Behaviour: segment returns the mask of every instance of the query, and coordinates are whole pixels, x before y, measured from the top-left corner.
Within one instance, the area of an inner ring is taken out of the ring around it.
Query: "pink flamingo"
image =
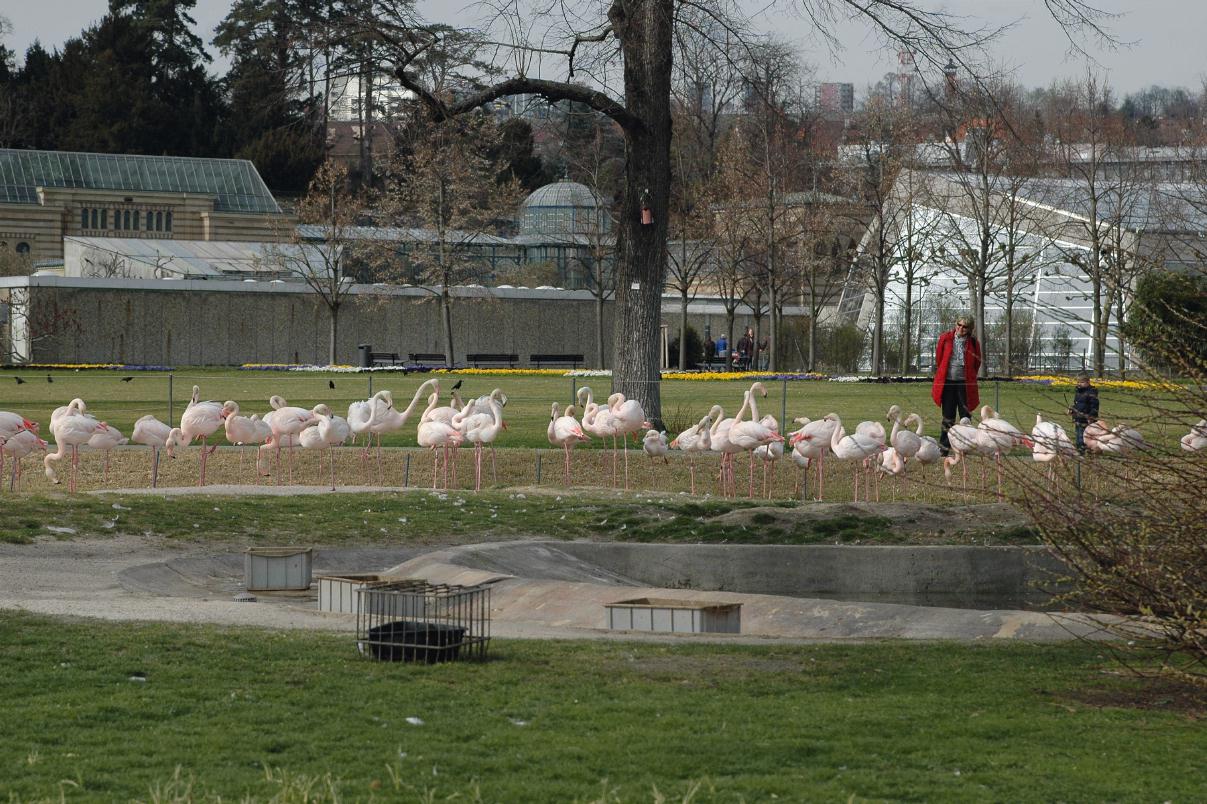
[[[824,458],[829,452],[835,426],[835,422],[828,416],[818,420],[812,420],[807,417],[795,418],[796,423],[802,425],[798,430],[790,434],[789,439],[794,456],[793,461],[805,471],[801,486],[807,489],[807,472],[809,466],[816,461],[817,489],[816,501],[824,498]]]
[[[624,489],[629,490],[629,478],[627,452],[627,438],[630,434],[636,439],[637,433],[644,429],[649,429],[652,425],[646,420],[644,410],[638,401],[626,398],[624,394],[617,392],[608,397],[608,407],[615,421],[615,434],[620,437],[624,455],[625,481]]]
[[[916,413],[912,413],[904,419],[907,425],[912,419],[916,424],[915,434],[919,437],[919,446],[914,459],[925,467],[939,462],[943,458],[941,448],[937,440],[930,436],[924,435],[924,425],[921,416]]]
[[[172,427],[149,414],[139,418],[136,422],[130,438],[131,442],[152,447],[152,457],[151,480],[153,489],[157,487],[157,475],[160,449],[166,448],[169,457],[174,458],[175,440],[171,437]]]
[[[191,400],[182,415],[179,427],[174,429],[171,434],[176,443],[187,445],[196,440],[201,440],[200,472],[198,485],[204,485],[208,455],[217,447],[208,447],[207,441],[223,424],[226,413],[222,405],[212,401],[200,401],[200,386],[193,385]]]
[[[574,416],[575,406],[568,405],[564,415],[559,415],[560,407],[555,401],[551,406],[551,415],[549,424],[547,428],[547,439],[554,446],[563,449],[565,458],[564,465],[564,483],[568,488],[571,484],[571,460],[570,451],[577,443],[589,441],[589,437],[585,434],[580,423]]]
[[[0,447],[4,444],[7,439],[24,430],[32,431],[36,435],[39,429],[39,425],[19,414],[7,411],[0,411]],[[3,477],[5,451],[0,448],[0,477]]]
[[[56,442],[56,452],[46,455],[43,460],[46,476],[55,484],[60,483],[51,464],[62,459],[69,447],[72,454],[69,490],[74,493],[77,489],[78,455],[79,447],[86,444],[96,432],[104,429],[108,426],[81,410],[83,406],[81,400],[73,400],[69,406],[56,410],[52,417],[51,430]],[[81,403],[78,407],[75,402]]]
[[[492,445],[503,427],[501,400],[491,398],[489,402],[490,414],[476,413],[466,417],[463,412],[454,417],[452,425],[463,435],[463,439],[473,444],[475,453],[475,492],[481,489],[481,466],[483,445]]]
[[[22,476],[22,459],[31,452],[38,449],[45,451],[48,443],[42,439],[31,429],[22,429],[5,438],[0,438],[0,452],[12,459],[12,464],[9,487],[10,492],[15,490]]]
[[[1046,464],[1045,476],[1049,482],[1055,482],[1055,463],[1063,458],[1076,456],[1076,450],[1065,430],[1058,423],[1045,421],[1041,413],[1036,413],[1036,423],[1031,432],[1033,461]]]
[[[643,450],[650,458],[652,463],[658,458],[662,458],[665,464],[669,465],[669,459],[666,457],[669,449],[665,430],[660,432],[650,429],[643,438]]]
[[[234,400],[228,400],[222,405],[226,414],[224,418],[224,428],[226,439],[230,444],[240,446],[240,468],[242,468],[244,456],[247,446],[252,445],[258,447],[266,442],[272,435],[271,428],[260,423],[258,416],[252,417],[241,415],[239,406]]]
[[[115,447],[128,443],[129,439],[125,438],[117,428],[108,426],[95,432],[89,440],[87,446],[105,453],[104,464],[103,482],[107,484],[111,452]]]
[[[380,397],[375,404],[372,420],[368,429],[369,434],[377,437],[377,451],[379,475],[379,482],[383,476],[381,444],[383,435],[400,431],[405,425],[425,394],[425,390],[431,388],[433,393],[439,394],[439,381],[434,378],[425,381],[418,387],[408,407],[402,411],[398,411],[394,406],[392,394],[387,391],[375,396]]]
[[[279,484],[279,460],[281,447],[287,448],[287,464],[288,482],[292,484],[292,468],[293,448],[299,444],[302,431],[317,425],[318,420],[312,410],[294,406],[289,406],[284,398],[278,395],[272,395],[268,401],[273,410],[263,418],[272,432],[272,437],[265,442],[264,447],[271,447],[275,454],[276,480]]]
[[[1183,451],[1194,453],[1203,452],[1207,452],[1207,419],[1203,419],[1193,426],[1190,431],[1180,439],[1180,444]]]
[[[420,446],[431,450],[433,454],[433,489],[437,488],[437,474],[442,463],[444,468],[443,477],[445,490],[449,487],[449,452],[452,447],[460,444],[463,438],[462,434],[451,424],[439,421],[426,421],[421,417],[417,433],[417,441]],[[438,400],[438,393],[432,393],[429,399],[429,408],[434,409]],[[436,450],[441,450],[443,454],[443,462],[441,460],[441,454]]]
[[[775,467],[779,460],[783,458],[785,450],[783,439],[756,447],[753,453],[753,457],[761,461],[763,469],[763,497],[770,499],[775,476]],[[771,429],[778,431],[778,423],[773,416],[763,416],[762,423]],[[768,474],[770,470],[770,486],[768,480]]]
[[[868,461],[876,456],[885,449],[884,441],[869,432],[875,428],[866,428],[864,433],[857,431],[850,435],[846,435],[839,416],[833,412],[825,417],[835,423],[831,439],[831,451],[838,460],[857,460],[862,461],[865,471],[869,468]],[[855,474],[853,499],[858,500],[858,468]],[[865,499],[869,493],[865,488]]]
[[[978,428],[993,445],[993,455],[997,477],[997,497],[1002,497],[1002,471],[1001,456],[1020,444],[1031,448],[1031,442],[1020,430],[1011,423],[1000,417],[990,405],[983,405],[980,410],[980,417],[981,421]]]
[[[961,463],[963,478],[963,489],[967,492],[967,464],[964,458],[969,455],[979,455],[983,457],[993,456],[999,447],[987,431],[971,425],[969,418],[965,417],[958,423],[949,427],[948,434],[950,453],[943,461],[945,478],[950,481],[951,467]],[[984,485],[984,473],[982,465],[982,488]]]
[[[783,438],[778,431],[778,423],[771,417],[759,418],[757,403],[753,392],[756,385],[765,397],[766,393],[762,383],[755,383],[747,393],[747,401],[751,417],[749,421],[742,420],[736,421],[729,430],[728,437],[731,444],[750,454],[748,498],[753,498],[754,452],[758,447],[778,442],[783,443]]]
[[[594,402],[592,392],[589,387],[585,386],[578,390],[577,397],[584,410],[582,425],[583,430],[593,436],[602,440],[611,438],[613,446],[612,457],[612,485],[616,486],[618,474],[618,457],[615,442],[618,424],[609,407],[601,406]]]
[[[670,444],[670,448],[679,449],[688,455],[691,484],[691,495],[695,495],[694,455],[711,450],[710,427],[712,420],[712,411],[696,424],[690,427],[678,435]]]

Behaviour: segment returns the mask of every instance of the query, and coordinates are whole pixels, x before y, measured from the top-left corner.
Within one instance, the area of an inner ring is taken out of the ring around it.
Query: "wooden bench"
[[[442,353],[409,353],[409,357],[408,364],[414,367],[421,368],[441,368],[446,367],[446,356]]]
[[[479,368],[485,365],[498,366],[505,365],[510,368],[515,368],[515,365],[518,361],[518,355],[514,354],[492,353],[471,353],[466,355],[466,360],[475,368]]]
[[[569,365],[576,370],[584,361],[584,356],[581,354],[530,354],[529,361],[536,368],[541,368],[543,364]]]
[[[399,354],[392,352],[370,352],[369,357],[370,365],[374,366],[381,365],[396,365],[401,362]]]

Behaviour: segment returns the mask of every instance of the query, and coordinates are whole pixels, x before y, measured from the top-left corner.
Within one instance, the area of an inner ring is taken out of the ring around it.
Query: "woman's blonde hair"
[[[969,333],[975,332],[975,325],[971,317],[961,316],[956,319],[955,323],[964,325]]]

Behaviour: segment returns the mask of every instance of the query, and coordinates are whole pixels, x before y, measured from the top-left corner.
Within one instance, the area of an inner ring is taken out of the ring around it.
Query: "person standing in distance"
[[[959,418],[970,417],[971,411],[979,405],[977,377],[982,360],[981,347],[975,336],[970,317],[963,316],[957,319],[954,329],[941,334],[936,345],[935,374],[932,387],[932,398],[942,411],[942,427],[940,439],[941,452],[946,457],[950,448],[947,431]]]

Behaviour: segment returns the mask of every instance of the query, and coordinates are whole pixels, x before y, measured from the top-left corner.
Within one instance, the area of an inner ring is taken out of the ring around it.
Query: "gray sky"
[[[1207,27],[1207,0],[1096,0],[1094,4],[1123,16],[1111,23],[1114,34],[1132,45],[1113,51],[1103,50],[1092,42],[1086,43],[1120,96],[1154,84],[1198,88],[1207,76],[1207,54],[1201,42]],[[992,59],[1015,70],[1016,81],[1027,87],[1047,86],[1055,79],[1083,75],[1085,67],[1081,57],[1069,57],[1067,40],[1045,11],[1042,0],[949,0],[944,4],[937,0],[932,7],[944,7],[950,13],[998,26],[1018,20],[1016,27],[999,38],[990,50]],[[842,23],[836,32],[844,48],[835,61],[803,18],[782,9],[791,9],[791,3],[781,2],[777,9],[757,16],[755,24],[801,46],[804,61],[814,65],[818,79],[855,83],[857,95],[895,67],[895,55],[883,51],[879,40],[869,35],[865,26]],[[108,0],[26,0],[5,5],[0,14],[9,18],[14,28],[6,43],[20,55],[37,38],[50,50],[104,15]],[[419,6],[434,21],[468,25],[472,17],[461,12],[468,0],[423,0]],[[212,39],[212,29],[230,8],[229,0],[199,0],[194,13],[202,39]]]

